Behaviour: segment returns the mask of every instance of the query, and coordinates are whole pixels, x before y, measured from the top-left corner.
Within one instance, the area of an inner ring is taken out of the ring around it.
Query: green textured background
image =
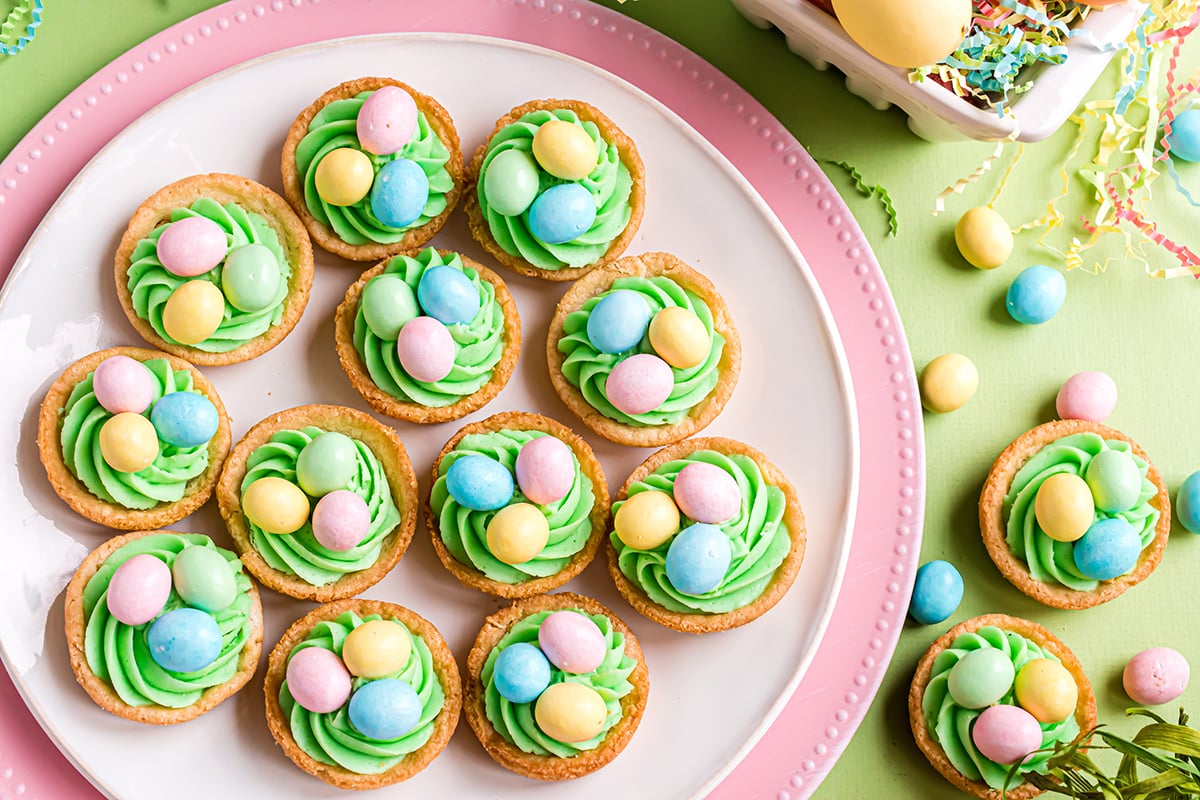
[[[918,657],[933,639],[955,622],[980,613],[1005,612],[1037,620],[1064,638],[1082,659],[1097,691],[1102,718],[1128,731],[1119,714],[1128,702],[1120,688],[1120,670],[1131,655],[1147,646],[1173,645],[1200,668],[1200,639],[1194,635],[1192,595],[1200,543],[1176,525],[1164,562],[1150,580],[1113,602],[1083,613],[1043,608],[1009,586],[990,563],[980,542],[975,510],[978,491],[993,457],[1017,434],[1052,417],[1056,388],[1070,374],[1087,369],[1107,370],[1117,381],[1121,399],[1110,422],[1141,442],[1174,490],[1200,462],[1195,446],[1200,426],[1189,413],[1200,383],[1193,356],[1200,327],[1200,289],[1191,280],[1151,281],[1136,264],[1114,263],[1105,275],[1070,273],[1067,307],[1046,326],[1022,328],[1009,320],[1003,308],[1003,292],[1018,269],[1036,261],[1061,266],[1026,233],[1009,265],[987,274],[959,260],[953,244],[952,225],[963,209],[988,202],[997,182],[995,171],[950,204],[948,214],[936,219],[929,213],[938,190],[976,167],[991,145],[927,143],[910,134],[900,111],[880,113],[846,91],[838,74],[817,72],[787,51],[779,34],[753,29],[723,0],[636,0],[620,10],[666,33],[725,71],[765,104],[815,155],[848,160],[891,191],[900,213],[900,236],[890,239],[880,207],[856,195],[843,174],[832,174],[875,249],[898,303],[918,368],[941,352],[960,351],[975,360],[981,375],[979,394],[966,408],[945,417],[926,416],[928,491],[922,561],[943,557],[958,565],[967,583],[964,604],[948,623],[930,627],[907,625],[885,682],[865,721],[817,797],[961,797],[928,766],[910,738],[905,693]],[[203,0],[48,0],[44,21],[34,43],[18,57],[0,58],[0,155],[7,154],[44,113],[90,74],[142,39],[214,3]],[[1071,142],[1070,131],[1029,148],[998,208],[1013,223],[1037,216],[1057,189],[1057,169]],[[1163,180],[1154,207],[1164,228],[1196,244],[1196,211],[1181,203]],[[1184,53],[1188,68],[1200,61],[1200,44],[1193,42]],[[1075,218],[1084,208],[1082,192],[1065,209]],[[1092,94],[1112,96],[1112,74]],[[1183,176],[1200,187],[1200,167],[1190,167]],[[0,14],[12,5],[0,0]],[[1194,688],[1182,700],[1200,696]]]

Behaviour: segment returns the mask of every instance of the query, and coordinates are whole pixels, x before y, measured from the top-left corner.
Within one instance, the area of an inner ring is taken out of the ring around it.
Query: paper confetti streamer
[[[849,162],[829,159],[817,159],[819,163],[838,167],[845,171],[852,181],[857,191],[865,197],[874,197],[878,198],[887,215],[889,224],[889,236],[896,236],[899,230],[898,221],[898,215],[891,196],[883,186],[869,184],[859,170]]]
[[[0,24],[0,55],[11,56],[19,53],[32,42],[42,21],[43,0],[20,0]]]
[[[945,201],[955,194],[962,194],[972,184],[984,176],[1002,156],[1006,141],[1002,141],[997,143],[993,152],[983,160],[978,168],[968,175],[958,180],[953,184],[945,188],[935,199],[933,215],[937,216],[945,211]],[[1013,137],[1017,136],[1015,131]]]

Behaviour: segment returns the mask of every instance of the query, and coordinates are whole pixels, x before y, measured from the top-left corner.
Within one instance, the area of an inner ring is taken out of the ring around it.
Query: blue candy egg
[[[370,194],[370,210],[382,224],[396,228],[403,228],[413,224],[421,215],[429,198],[429,184],[427,176],[418,164],[408,159],[399,158],[384,165],[375,178]]]
[[[1142,549],[1142,542],[1135,528],[1122,518],[1100,519],[1092,525],[1080,540],[1076,542],[1073,550],[1075,565],[1081,574],[1092,580],[1108,580],[1127,573],[1135,566]]]
[[[501,696],[513,703],[530,703],[537,699],[549,685],[551,678],[551,666],[543,652],[536,646],[526,643],[516,643],[505,648],[496,659],[493,674],[493,682]]]
[[[595,202],[590,192],[580,184],[566,183],[552,186],[540,194],[533,202],[528,211],[529,228],[534,237],[546,244],[560,244],[572,241],[587,231],[595,220],[596,212]]]
[[[963,598],[964,592],[964,583],[960,573],[952,564],[942,560],[935,560],[922,565],[917,572],[909,612],[913,619],[921,624],[928,625],[942,622],[949,618],[957,609]]]
[[[468,455],[456,459],[446,472],[446,488],[453,499],[460,505],[466,508],[479,511],[490,511],[505,507],[512,499],[515,487],[512,473],[497,461],[489,457],[481,455]]]
[[[425,313],[446,325],[470,323],[479,311],[481,304],[479,291],[471,280],[462,271],[449,266],[439,266],[427,270],[422,274],[417,290],[417,298]]]
[[[400,738],[413,730],[420,720],[422,709],[421,701],[416,691],[405,681],[393,678],[385,678],[365,683],[352,694],[348,706],[348,713],[352,726],[369,739],[380,741],[388,741]]]
[[[1022,324],[1042,324],[1054,317],[1063,306],[1066,296],[1066,279],[1060,271],[1044,265],[1034,265],[1021,272],[1012,282],[1007,292],[1006,303],[1008,312],[1013,319]]]
[[[732,550],[727,536],[717,525],[699,523],[686,528],[674,537],[668,549],[666,560],[667,577],[672,586],[681,593],[689,595],[702,595],[718,587],[725,576],[732,559]]]
[[[181,391],[167,394],[155,403],[151,411],[150,420],[160,440],[173,446],[185,448],[206,444],[217,431],[219,424],[219,415],[213,403],[206,396],[193,392]]]
[[[1181,486],[1177,495],[1176,508],[1176,516],[1185,529],[1193,533],[1200,534],[1200,471],[1193,473],[1186,478]]]
[[[606,295],[592,308],[587,321],[587,335],[589,340],[600,352],[612,354],[624,352],[637,346],[645,335],[651,316],[650,306],[640,293],[629,290],[617,290]]]
[[[220,654],[222,646],[222,635],[216,622],[210,614],[194,608],[185,607],[169,611],[153,622],[147,633],[147,641],[152,659],[162,668],[170,672],[187,673],[198,671],[212,664]]]
[[[1187,162],[1200,162],[1200,108],[1191,108],[1178,115],[1172,123],[1172,130],[1167,139],[1171,147],[1171,155]]]

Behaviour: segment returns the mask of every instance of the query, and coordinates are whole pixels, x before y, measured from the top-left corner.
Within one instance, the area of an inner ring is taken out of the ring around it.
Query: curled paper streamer
[[[0,22],[0,55],[12,56],[17,54],[33,41],[38,27],[42,23],[43,0],[19,0],[4,20]],[[23,29],[23,34],[17,31]],[[24,27],[20,28],[23,21]]]
[[[970,185],[984,176],[1002,156],[1006,141],[1002,141],[997,143],[993,152],[982,161],[979,167],[968,175],[958,180],[953,184],[945,188],[935,199],[933,215],[937,216],[945,210],[945,201],[955,194],[962,194]],[[1015,138],[1015,131],[1012,138]]]
[[[859,170],[849,162],[829,159],[818,159],[819,163],[838,167],[845,171],[860,194],[866,197],[877,197],[888,217],[889,229],[889,236],[896,236],[898,232],[898,215],[892,199],[887,191],[883,186],[869,184]]]

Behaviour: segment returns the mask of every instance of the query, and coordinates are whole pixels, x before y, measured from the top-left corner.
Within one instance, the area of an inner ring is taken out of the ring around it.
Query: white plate
[[[70,759],[106,794],[125,800],[343,796],[295,767],[275,747],[264,722],[260,677],[219,708],[193,722],[165,728],[138,725],[100,711],[73,681],[62,631],[62,590],[78,562],[110,533],[70,512],[49,487],[36,450],[37,408],[46,389],[66,365],[86,353],[114,345],[142,345],[121,312],[113,287],[111,256],[133,208],[160,186],[193,173],[218,171],[244,174],[279,190],[278,154],[291,120],[320,93],[343,80],[366,75],[395,75],[437,98],[452,113],[468,156],[509,108],[533,97],[579,97],[603,109],[637,142],[647,170],[648,208],[630,252],[669,249],[711,277],[723,293],[742,336],[744,364],[739,388],[709,432],[741,439],[763,449],[797,484],[808,523],[808,550],[798,582],[776,609],[747,628],[701,638],[674,633],[640,617],[616,593],[601,562],[566,587],[601,599],[632,626],[646,651],[652,689],[645,719],[626,751],[604,770],[564,786],[537,783],[511,774],[490,761],[464,722],[443,754],[427,770],[392,792],[412,797],[551,796],[605,800],[637,786],[637,796],[662,800],[703,796],[752,746],[790,695],[814,654],[838,592],[849,546],[857,476],[856,427],[848,371],[829,312],[799,251],[752,188],[711,146],[662,105],[610,74],[557,53],[501,40],[450,34],[394,34],[322,43],[273,54],[223,72],[162,103],[113,139],[67,189],[22,254],[0,298],[0,355],[6,384],[0,395],[0,451],[16,455],[0,465],[0,553],[0,653],[32,710]],[[338,366],[333,340],[333,310],[360,269],[318,250],[316,278],[306,316],[283,344],[254,362],[206,370],[231,413],[235,438],[271,412],[312,401],[365,407]],[[511,384],[487,408],[462,422],[426,427],[396,422],[426,491],[432,457],[462,423],[507,409],[533,409],[583,429],[555,396],[546,373],[543,342],[554,305],[566,288],[504,273],[522,313],[525,347]],[[399,567],[365,595],[407,605],[435,622],[461,661],[484,617],[503,603],[459,585],[435,559],[423,522]],[[649,451],[608,444],[590,435],[614,492]],[[311,605],[264,591],[266,648]],[[459,212],[433,242],[486,262]],[[229,546],[213,502],[174,528],[204,532]]]

